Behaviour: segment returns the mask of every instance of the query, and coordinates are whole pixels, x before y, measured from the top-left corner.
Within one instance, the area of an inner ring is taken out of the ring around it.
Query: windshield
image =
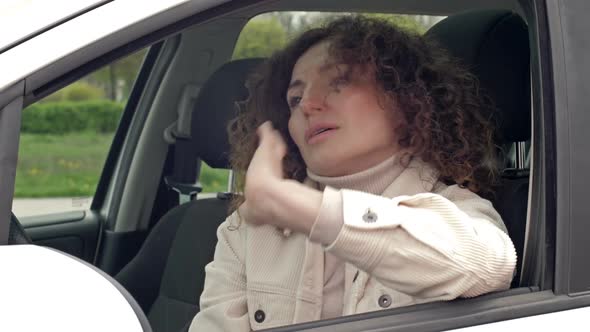
[[[62,21],[77,15],[90,7],[93,7],[110,1],[104,0],[79,0],[75,1],[67,0],[4,0],[0,2],[0,32],[0,52],[15,45],[31,36],[44,30]]]

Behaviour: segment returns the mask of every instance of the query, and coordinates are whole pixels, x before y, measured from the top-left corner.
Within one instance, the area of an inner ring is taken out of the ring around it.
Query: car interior
[[[426,36],[435,40],[476,75],[484,92],[490,97],[498,111],[489,116],[498,123],[499,133],[497,140],[498,152],[505,162],[492,202],[504,220],[517,252],[517,270],[510,290],[482,296],[477,299],[466,299],[386,310],[381,315],[400,313],[476,300],[480,301],[541,290],[536,281],[534,268],[524,263],[528,248],[534,247],[536,239],[528,238],[527,225],[529,206],[529,153],[531,137],[531,82],[529,36],[525,12],[516,1],[335,1],[282,1],[257,2],[199,22],[153,44],[147,55],[117,132],[89,213],[82,217],[99,219],[98,240],[83,242],[82,257],[113,276],[135,299],[146,314],[154,331],[179,331],[186,329],[199,309],[199,297],[203,289],[205,265],[212,260],[216,242],[216,230],[228,214],[230,201],[234,193],[231,179],[226,192],[200,196],[199,173],[201,162],[215,169],[229,169],[226,125],[237,113],[236,103],[247,98],[245,83],[249,75],[265,58],[230,60],[239,33],[248,20],[262,13],[277,11],[309,11],[391,13],[447,16],[426,32]],[[68,251],[68,245],[37,241],[48,221],[26,224],[24,229],[13,215],[10,232],[12,243],[43,243]],[[141,46],[139,42],[129,47],[130,52]],[[48,90],[64,86],[63,81]],[[345,318],[337,318],[329,321],[338,322]]]

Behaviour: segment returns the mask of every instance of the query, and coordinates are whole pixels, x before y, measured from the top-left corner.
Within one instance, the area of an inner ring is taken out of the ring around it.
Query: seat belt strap
[[[183,88],[177,111],[178,119],[164,131],[164,139],[173,147],[174,167],[171,175],[164,177],[166,185],[170,189],[178,194],[178,201],[180,205],[196,198],[197,194],[202,191],[202,186],[198,181],[198,177],[200,169],[200,161],[196,155],[191,139],[192,117],[194,102],[197,97],[201,87],[192,83]]]
[[[198,193],[202,192],[202,188],[199,182],[192,184],[187,184],[174,181],[171,177],[165,177],[165,182],[168,187],[172,190],[178,193],[178,199],[179,205],[190,201],[195,199]]]
[[[184,139],[177,139],[176,143],[173,147],[174,163],[172,174],[164,178],[166,185],[172,190],[178,194],[178,199],[179,205],[195,199],[198,194],[202,191],[202,187],[200,183],[197,179],[200,172],[200,159],[196,157],[195,152],[190,140]]]

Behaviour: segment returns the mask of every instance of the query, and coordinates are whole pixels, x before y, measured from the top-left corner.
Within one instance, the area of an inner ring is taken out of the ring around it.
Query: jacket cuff
[[[398,208],[398,201],[407,196],[399,196],[393,199],[352,190],[341,190],[341,196],[342,220],[343,224],[339,233],[336,238],[325,250],[330,252],[363,270],[370,273],[383,257],[385,251],[382,249],[398,244],[391,241],[391,235],[384,235],[393,229],[399,227],[402,220],[407,219],[403,210]]]
[[[323,193],[322,202],[318,214],[310,232],[310,240],[327,246],[335,241],[343,226],[342,199],[341,192],[330,187],[326,186]]]

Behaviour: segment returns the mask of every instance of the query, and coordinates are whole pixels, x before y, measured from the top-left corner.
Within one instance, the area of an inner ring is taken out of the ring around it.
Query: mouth
[[[307,144],[308,143],[314,143],[314,141],[321,137],[325,136],[330,133],[337,129],[338,129],[338,127],[331,125],[317,125],[311,127],[307,129],[305,135]]]

